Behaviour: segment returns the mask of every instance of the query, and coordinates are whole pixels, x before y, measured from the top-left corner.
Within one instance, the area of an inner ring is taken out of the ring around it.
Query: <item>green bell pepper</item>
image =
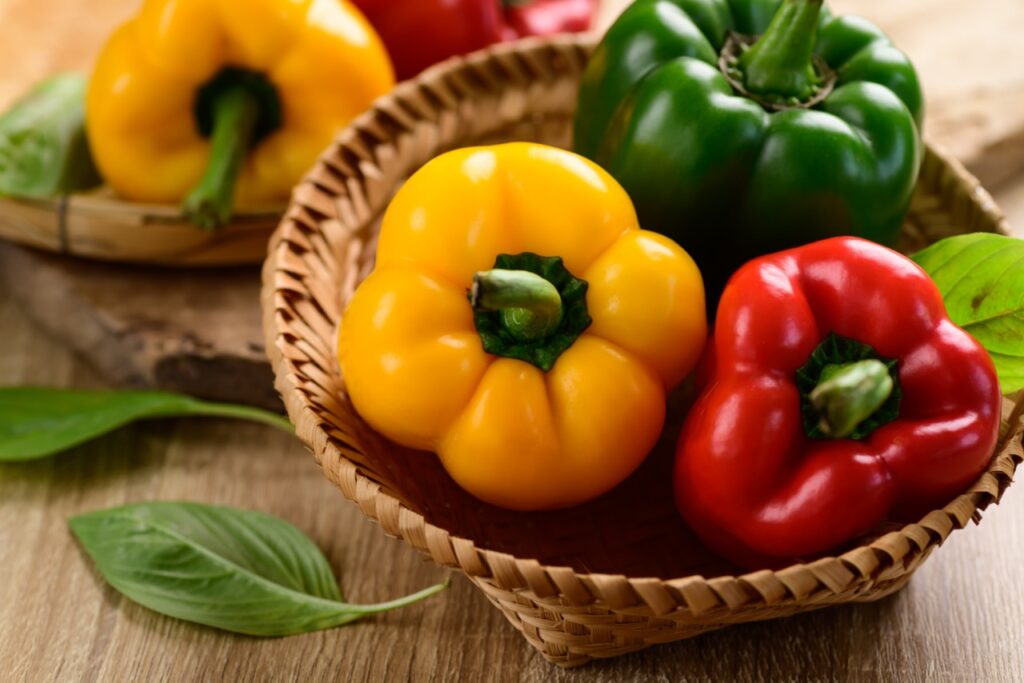
[[[669,235],[690,251],[705,272],[712,294],[738,265],[750,257],[836,235],[857,235],[889,245],[895,240],[910,201],[922,157],[920,128],[923,111],[922,95],[913,65],[877,27],[855,16],[832,17],[818,0],[639,0],[623,13],[597,48],[583,76],[574,128],[574,149],[605,167],[633,196],[643,227]]]

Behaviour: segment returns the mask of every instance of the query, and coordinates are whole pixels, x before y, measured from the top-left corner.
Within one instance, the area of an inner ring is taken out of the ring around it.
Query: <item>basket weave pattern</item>
[[[915,524],[884,528],[840,554],[774,571],[739,573],[700,548],[672,510],[670,491],[659,498],[648,483],[663,481],[678,424],[667,426],[664,441],[640,471],[617,491],[576,511],[514,515],[476,502],[452,483],[433,456],[404,450],[384,440],[362,422],[347,399],[335,357],[336,331],[345,302],[372,267],[379,217],[402,181],[432,157],[455,147],[517,139],[567,146],[579,78],[591,46],[584,37],[508,44],[436,67],[383,99],[344,132],[294,193],[292,204],[272,241],[264,271],[263,306],[267,341],[280,392],[301,439],[310,447],[328,479],[387,532],[429,555],[436,563],[463,571],[547,659],[567,667],[692,636],[730,624],[782,617],[839,603],[876,600],[900,589],[935,548],[1000,498],[1021,459],[1020,404],[1005,401],[1003,438],[988,471],[965,493]],[[955,162],[929,149],[903,237],[903,248],[914,249],[957,232],[1007,232],[1005,221],[987,193]]]

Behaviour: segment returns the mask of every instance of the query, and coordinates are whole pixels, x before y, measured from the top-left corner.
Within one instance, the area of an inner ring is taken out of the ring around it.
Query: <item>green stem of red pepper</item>
[[[745,87],[751,92],[764,97],[796,104],[811,98],[822,79],[813,66],[813,52],[817,36],[817,28],[823,0],[784,0],[765,32],[739,59],[739,67],[743,75]]]
[[[532,272],[520,270],[493,269],[476,274],[470,296],[471,304],[476,312],[491,311],[500,312],[504,328],[515,338],[522,341],[533,341],[542,339],[557,329],[562,320],[563,310],[561,297],[556,287],[546,279]]]
[[[183,211],[189,221],[200,227],[214,229],[227,223],[232,213],[235,188],[247,154],[254,139],[261,112],[260,100],[245,86],[235,86],[220,93],[213,104],[213,126],[209,161],[201,181],[183,202]]]
[[[885,363],[875,359],[869,359],[851,363],[824,366],[819,383],[808,396],[820,415],[819,429],[829,438],[842,439],[853,433],[857,427],[883,406],[894,390],[894,382]]]

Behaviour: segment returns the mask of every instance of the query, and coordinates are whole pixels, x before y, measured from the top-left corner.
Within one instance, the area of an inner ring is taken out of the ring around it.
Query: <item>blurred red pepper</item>
[[[1001,399],[994,367],[984,347],[949,320],[939,289],[915,263],[889,249],[858,238],[835,238],[750,261],[731,278],[721,298],[713,341],[698,380],[706,386],[688,418],[678,445],[675,478],[677,504],[691,526],[713,550],[749,569],[776,566],[836,548],[889,518],[909,522],[946,503],[969,486],[985,469],[996,445]]]
[[[498,42],[533,35],[542,36],[565,32],[580,32],[588,29],[596,9],[596,0],[353,0],[354,4],[365,13],[382,38],[391,55],[399,80],[411,77],[432,65],[455,55],[465,54]]]
[[[596,9],[596,0],[540,0],[513,2],[505,1],[505,14],[509,24],[515,32],[515,37],[520,37],[533,35],[540,36],[571,32],[582,32],[589,29]]]

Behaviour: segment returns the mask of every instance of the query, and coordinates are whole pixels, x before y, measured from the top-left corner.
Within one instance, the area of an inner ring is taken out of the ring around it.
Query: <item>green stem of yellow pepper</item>
[[[260,100],[245,86],[236,86],[227,89],[218,95],[213,104],[213,125],[209,160],[204,174],[198,185],[184,200],[183,211],[190,222],[205,229],[214,229],[227,223],[232,214],[235,188],[247,154],[254,139],[257,125],[261,112]]]
[[[842,439],[853,433],[857,426],[877,411],[888,399],[894,389],[894,383],[885,364],[876,358],[838,365],[826,365],[822,370],[819,383],[809,395],[809,399],[821,417],[819,427],[824,434],[831,438]]]
[[[475,311],[497,311],[501,313],[503,326],[513,337],[522,341],[533,341],[545,338],[558,328],[563,316],[563,309],[561,297],[556,287],[546,279],[532,272],[521,270],[494,269],[475,274],[469,300]]]
[[[739,67],[742,72],[745,87],[752,93],[795,104],[812,97],[821,80],[814,67],[812,57],[817,35],[817,27],[823,0],[784,0],[765,32],[750,49],[739,58]]]

